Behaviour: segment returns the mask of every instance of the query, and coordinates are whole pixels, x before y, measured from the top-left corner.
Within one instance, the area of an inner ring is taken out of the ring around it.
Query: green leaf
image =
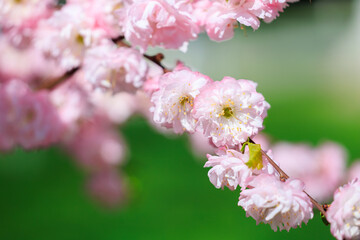
[[[258,144],[248,143],[249,151],[249,161],[245,163],[249,168],[253,169],[258,168],[256,169],[261,169],[263,168],[262,153],[260,144]]]

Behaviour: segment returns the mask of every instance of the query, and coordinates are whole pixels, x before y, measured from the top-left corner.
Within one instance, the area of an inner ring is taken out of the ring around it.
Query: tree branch
[[[161,62],[164,58],[164,56],[162,53],[158,53],[158,54],[152,56],[145,54],[142,55],[147,59],[151,61],[157,65],[162,68],[164,73],[170,72],[171,70],[165,67]],[[128,44],[123,41],[124,39],[123,35],[118,37],[111,40],[116,44],[121,47],[126,47],[131,48],[131,45]]]
[[[262,149],[261,151],[262,153],[273,167],[277,170],[280,175],[280,180],[284,182],[290,177],[273,161]],[[305,191],[303,191],[309,198],[315,207],[325,216],[326,214],[326,212],[322,205],[320,204],[312,197]],[[252,139],[249,139],[249,142],[256,144],[255,143]]]
[[[80,68],[81,67],[76,67],[68,71],[63,75],[59,77],[53,79],[49,81],[47,81],[38,87],[36,90],[40,90],[45,89],[51,90],[55,88],[57,86],[62,83],[69,78],[75,74]]]

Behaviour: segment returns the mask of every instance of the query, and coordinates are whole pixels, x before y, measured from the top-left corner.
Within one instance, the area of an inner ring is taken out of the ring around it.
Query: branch
[[[164,56],[162,53],[158,53],[158,54],[152,56],[145,54],[142,55],[147,59],[151,61],[157,65],[162,68],[164,73],[170,72],[171,70],[165,67],[161,62],[164,58]],[[128,44],[123,41],[124,39],[124,37],[122,36],[118,36],[120,37],[114,38],[111,40],[116,44],[121,47],[126,47],[131,48],[131,45]]]
[[[81,67],[76,67],[68,71],[63,75],[59,77],[53,79],[49,81],[47,81],[38,87],[36,90],[40,90],[45,89],[51,90],[55,88],[57,86],[62,83],[69,78],[75,74],[80,68]]]
[[[280,176],[280,181],[284,182],[290,177],[271,159],[262,149],[261,151],[262,153],[273,167],[279,172]],[[326,214],[326,212],[323,206],[320,204],[305,191],[303,191],[309,198],[315,207],[325,216]],[[256,144],[255,143],[252,139],[249,139],[249,142]]]

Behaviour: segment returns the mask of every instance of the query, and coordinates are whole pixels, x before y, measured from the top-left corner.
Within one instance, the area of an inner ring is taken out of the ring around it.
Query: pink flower
[[[143,85],[148,70],[147,63],[137,49],[123,47],[119,48],[112,44],[107,44],[105,45],[99,46],[89,49],[86,53],[83,66],[85,80],[92,84],[94,88],[98,88],[116,93],[121,91],[134,92]]]
[[[293,2],[298,0],[241,0],[243,1],[235,0],[226,1],[222,0],[215,0],[211,1],[207,0],[198,0],[193,2],[192,7],[192,13],[195,17],[199,26],[205,29],[210,39],[217,41],[224,41],[232,38],[234,34],[234,28],[237,28],[239,23],[243,25],[252,27],[255,30],[259,28],[260,24],[260,19],[264,19],[265,22],[269,22],[276,18],[283,9],[288,6],[287,2]]]
[[[126,39],[134,46],[139,46],[143,52],[146,50],[148,46],[160,46],[166,48],[185,49],[188,41],[196,39],[199,29],[189,13],[179,9],[181,1],[175,1],[173,5],[164,0],[138,0],[128,8],[126,21],[124,25],[125,35]]]
[[[46,61],[41,52],[34,48],[30,48],[22,49],[16,48],[12,45],[4,38],[0,38],[0,47],[1,51],[0,64],[0,82],[4,82],[9,81],[13,79],[21,79],[27,82],[31,86],[37,87],[42,81],[46,79],[50,79],[61,76],[65,72],[61,71],[53,62]]]
[[[210,78],[197,72],[193,72],[185,69],[184,70],[174,71],[163,75],[159,81],[159,90],[152,94],[151,100],[154,104],[153,113],[154,111],[154,121],[159,124],[168,128],[173,128],[175,133],[183,133],[184,131],[193,132],[195,131],[196,121],[193,116],[193,110],[194,100],[202,88],[211,81]]]
[[[313,148],[305,144],[301,144],[279,143],[272,147],[275,159],[283,170],[291,177],[298,178],[304,181],[306,191],[318,201],[326,201],[341,182],[345,174],[345,170],[346,154],[344,149],[340,145],[331,142],[327,142],[316,148]]]
[[[266,116],[270,105],[266,102],[261,94],[256,92],[256,83],[248,80],[236,80],[226,76],[222,81],[214,82],[206,86],[195,100],[194,109],[195,111],[194,116],[199,122],[201,128],[206,136],[211,138],[213,143],[217,146],[225,146],[223,145],[234,146],[240,144],[246,141],[248,137],[255,135],[263,128],[263,120]]]
[[[99,43],[105,34],[103,30],[96,28],[95,21],[92,17],[87,14],[83,6],[74,4],[67,4],[59,10],[55,12],[50,18],[40,22],[35,37],[35,46],[39,49],[48,57],[56,60],[60,65],[60,67],[66,70],[70,70],[75,67],[79,66],[81,63],[86,49],[94,45]]]
[[[256,135],[251,139],[257,144],[260,144],[261,145],[261,149],[266,151],[270,149],[270,140],[268,136],[268,135],[261,133]]]
[[[231,190],[235,190],[239,186],[243,188],[247,187],[247,183],[252,175],[252,170],[245,164],[248,160],[249,156],[248,154],[242,154],[234,150],[226,150],[226,155],[215,156],[207,155],[208,159],[204,167],[213,167],[209,170],[208,174],[210,182],[217,188],[221,188],[223,189],[225,185]]]
[[[227,7],[227,6],[217,2],[214,2],[208,12],[208,16],[207,16],[205,25],[206,31],[210,39],[217,41],[222,41],[227,40],[232,38],[234,34],[234,26],[237,26],[238,23],[236,19],[236,12],[232,9]]]
[[[202,158],[206,156],[206,154],[214,154],[216,149],[216,148],[211,142],[208,137],[204,136],[202,133],[202,132],[197,131],[192,134],[189,135],[189,144],[191,148],[193,153],[197,156]]]
[[[275,174],[275,171],[271,165],[267,162],[266,158],[263,158],[263,163],[264,167],[260,170],[254,169],[250,169],[246,164],[249,160],[249,152],[247,149],[244,154],[235,150],[223,148],[219,148],[217,152],[217,156],[207,155],[208,161],[206,162],[204,167],[213,167],[209,170],[208,174],[210,182],[217,188],[221,188],[223,189],[225,185],[231,190],[235,190],[239,186],[244,189],[247,187],[249,181],[251,181],[252,177],[261,174],[265,173],[270,174]]]
[[[13,80],[8,83],[0,87],[0,95],[5,99],[2,99],[0,109],[1,113],[0,128],[3,131],[0,138],[8,138],[2,145],[5,145],[4,149],[9,149],[15,143],[27,149],[47,146],[58,141],[62,134],[63,127],[54,108],[49,99],[48,93],[44,91],[41,91],[33,93],[23,81]]]
[[[110,169],[112,170],[101,171],[92,175],[88,181],[87,186],[90,195],[96,200],[100,203],[108,207],[114,207],[124,202],[126,197],[126,186],[122,177],[117,173],[115,169]]]
[[[99,111],[106,115],[109,120],[114,123],[120,124],[125,122],[129,117],[135,113],[138,108],[138,99],[132,94],[126,92],[122,92],[115,94],[99,92],[95,92],[92,96],[92,101],[98,110]]]
[[[248,11],[249,10],[243,6],[248,2],[244,1],[240,2],[236,0],[227,1],[223,1],[214,1],[208,11],[207,17],[205,21],[205,25],[206,31],[210,39],[217,41],[222,41],[227,40],[232,38],[234,34],[234,27],[238,27],[238,22],[243,25],[250,26],[254,29],[258,29],[260,22],[256,16]]]
[[[249,9],[249,13],[250,12],[258,17],[268,23],[272,21],[277,17],[279,16],[279,12],[283,12],[283,11],[288,5],[288,3],[292,2],[296,2],[299,0],[251,0],[247,2],[249,3],[243,4]]]
[[[152,93],[158,90],[159,90],[159,81],[161,77],[164,73],[162,68],[156,65],[150,65],[149,68],[148,75],[147,73],[146,79],[143,86],[143,90],[150,95],[152,95]]]
[[[122,139],[108,121],[107,119],[102,116],[95,116],[94,118],[83,123],[76,134],[71,139],[66,142],[66,146],[75,157],[81,166],[92,171],[106,170],[123,162],[125,151],[125,147]]]
[[[347,174],[347,180],[350,181],[356,178],[360,179],[360,160],[358,159],[359,160],[355,160],[351,166]]]
[[[339,240],[346,239],[358,239],[360,235],[360,183],[357,178],[337,190],[334,194],[334,200],[331,204],[326,213],[326,217],[328,221],[331,225],[331,231],[334,236]]]
[[[42,19],[49,17],[53,11],[55,6],[55,1],[51,0],[37,0],[27,1],[5,0],[0,0],[0,27],[1,31],[7,35],[10,35],[11,42],[16,46],[21,46],[24,42],[31,38],[34,30],[37,26],[38,22]]]
[[[63,84],[59,86],[50,93],[51,100],[53,104],[57,109],[58,114],[60,119],[67,129],[63,140],[67,142],[67,139],[72,137],[77,131],[82,122],[87,121],[93,117],[95,112],[96,112],[96,108],[93,102],[91,102],[91,93],[79,80],[82,76],[82,72],[79,72],[69,79]]]
[[[302,222],[307,223],[313,216],[311,201],[303,191],[304,189],[304,185],[300,180],[294,179],[289,179],[285,182],[281,182],[278,177],[273,175],[261,174],[249,182],[248,188],[243,190],[240,195],[238,205],[244,208],[246,215],[254,218],[258,225],[261,221],[266,224],[270,224],[271,228],[276,232],[279,227],[280,231],[284,229],[288,231],[292,228],[297,228],[297,226],[301,226]]]
[[[89,16],[94,19],[94,24],[98,28],[102,29],[108,37],[115,38],[123,34],[122,23],[123,25],[126,8],[129,4],[127,0],[85,0],[87,1],[81,0],[68,0],[66,4],[74,4],[81,5]]]

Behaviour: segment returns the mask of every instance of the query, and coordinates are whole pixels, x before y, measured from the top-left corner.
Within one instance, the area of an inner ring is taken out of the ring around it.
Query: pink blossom
[[[360,160],[358,159],[359,160],[355,160],[348,171],[347,176],[347,180],[350,181],[356,178],[360,179]]]
[[[211,138],[213,143],[217,146],[222,146],[226,145],[233,146],[238,145],[246,141],[248,137],[255,135],[263,128],[263,120],[266,116],[270,105],[266,102],[261,94],[256,92],[256,83],[248,80],[236,80],[226,76],[222,81],[214,82],[206,86],[195,100],[194,108],[195,110],[194,116],[199,122],[201,128],[206,136]]]
[[[115,169],[103,171],[91,175],[87,184],[87,188],[91,196],[102,204],[109,207],[114,207],[124,202],[126,197],[126,188],[123,177],[119,176]]]
[[[82,77],[82,73],[79,72],[72,77],[73,78],[68,79],[66,83],[58,87],[50,93],[50,97],[53,104],[57,109],[61,122],[67,127],[63,141],[67,141],[67,139],[72,137],[77,131],[79,127],[82,122],[87,121],[93,117],[96,111],[96,108],[94,104],[91,100],[91,93],[78,79]]]
[[[247,187],[249,181],[251,181],[252,177],[261,174],[266,173],[271,174],[275,174],[275,171],[265,158],[263,158],[263,163],[264,167],[260,170],[254,169],[250,169],[246,164],[249,160],[249,152],[247,149],[244,154],[238,151],[224,148],[220,148],[217,152],[217,156],[207,155],[208,161],[206,162],[204,167],[213,167],[209,170],[208,174],[210,182],[217,188],[221,188],[223,189],[225,185],[231,190],[236,189],[238,185],[243,189]]]
[[[255,135],[252,139],[256,144],[260,144],[261,145],[261,149],[266,151],[270,149],[270,140],[268,135],[262,133]]]
[[[331,142],[327,142],[316,148],[313,148],[305,144],[301,144],[279,143],[272,147],[275,159],[283,170],[291,177],[298,178],[304,181],[306,191],[318,201],[326,201],[341,182],[345,174],[346,153],[342,146]]]
[[[132,94],[126,92],[122,92],[115,94],[99,92],[92,93],[92,101],[97,109],[107,116],[107,117],[111,122],[119,124],[123,123],[132,115],[136,112],[138,108],[138,104],[136,96]]]
[[[206,154],[214,154],[216,149],[216,148],[211,142],[208,137],[204,136],[202,133],[202,132],[197,131],[192,134],[189,135],[189,139],[190,141],[189,143],[193,153],[197,156],[202,158],[206,156]]]
[[[174,1],[173,5],[164,0],[138,0],[128,8],[126,20],[124,26],[126,39],[134,46],[139,46],[143,52],[146,50],[148,46],[160,46],[166,48],[185,49],[188,41],[196,39],[199,29],[188,12],[179,10],[181,1]]]
[[[360,182],[356,179],[337,189],[334,194],[334,200],[331,204],[326,213],[326,217],[328,221],[331,225],[331,232],[338,240],[347,239],[358,239],[360,235]]]
[[[304,185],[300,180],[294,179],[289,179],[285,182],[281,182],[278,177],[273,175],[261,174],[249,182],[248,188],[243,190],[240,195],[238,205],[244,208],[246,215],[254,218],[258,225],[261,221],[266,224],[270,224],[271,228],[276,232],[279,227],[280,231],[284,229],[288,231],[292,228],[297,228],[297,226],[301,226],[302,222],[306,223],[313,217],[312,204],[310,200],[304,192]]]
[[[0,48],[2,56],[0,58],[0,82],[4,82],[9,81],[13,79],[21,79],[27,82],[30,86],[37,87],[43,82],[47,79],[50,79],[61,76],[64,73],[52,62],[46,61],[41,52],[34,48],[30,48],[22,49],[16,48],[12,45],[4,38],[0,38]]]
[[[193,8],[191,12],[195,16],[197,24],[201,27],[205,29],[210,39],[217,41],[224,41],[232,38],[234,34],[234,28],[237,28],[239,23],[243,25],[252,27],[255,30],[259,28],[260,24],[260,19],[264,19],[265,22],[269,22],[276,18],[283,9],[288,6],[287,2],[294,2],[298,0],[241,0],[243,1],[235,0],[226,1],[222,0],[215,0],[211,1],[207,0],[196,0],[192,5]]]
[[[51,0],[34,0],[28,1],[0,0],[0,27],[1,31],[7,35],[10,35],[11,42],[16,46],[20,46],[21,45],[30,38],[31,38],[34,30],[36,28],[39,21],[50,16],[54,9],[55,1]]]
[[[46,146],[59,140],[62,133],[63,127],[54,108],[49,99],[48,93],[44,91],[32,92],[24,82],[17,80],[13,80],[4,85],[0,86],[0,94],[3,98],[0,105],[1,118],[0,122],[1,138],[7,139],[0,141],[5,149],[9,149],[15,143],[27,149]]]
[[[296,2],[299,0],[251,0],[244,4],[245,7],[249,9],[249,13],[250,12],[258,17],[268,23],[272,21],[279,16],[279,12],[283,12],[283,11],[288,5],[288,3]]]
[[[125,151],[125,147],[122,139],[107,119],[102,116],[95,116],[94,118],[83,123],[74,137],[66,142],[65,141],[66,146],[69,150],[76,158],[80,165],[91,171],[105,170],[110,168],[123,162]]]
[[[207,155],[208,159],[204,167],[213,167],[209,170],[208,174],[210,182],[217,188],[221,188],[223,189],[225,185],[231,190],[235,190],[239,186],[245,188],[249,180],[252,175],[252,170],[245,164],[248,160],[249,156],[248,154],[242,154],[234,150],[226,150],[226,155],[215,156]]]
[[[159,90],[159,81],[161,77],[164,73],[162,68],[156,65],[150,65],[149,68],[148,75],[147,73],[146,79],[143,86],[143,90],[150,95],[154,92],[158,90]]]
[[[110,91],[116,93],[121,91],[134,92],[143,85],[148,70],[147,63],[137,49],[122,47],[118,48],[116,45],[110,44],[105,45],[99,46],[89,49],[86,53],[83,66],[85,80],[92,84],[96,88]]]
[[[247,26],[250,26],[256,29],[259,27],[260,23],[256,16],[251,14],[244,9],[237,1],[215,1],[212,5],[208,11],[207,18],[205,24],[206,31],[210,39],[217,41],[222,41],[230,39],[233,37],[234,33],[233,28],[238,26],[238,22]]]
[[[48,57],[56,60],[64,70],[69,70],[80,65],[81,63],[86,49],[94,45],[98,44],[105,35],[103,30],[96,28],[95,21],[91,16],[87,15],[83,6],[75,4],[67,4],[58,11],[55,12],[50,18],[40,22],[35,37],[35,46],[39,49]]]
[[[195,132],[196,122],[193,116],[193,110],[194,100],[202,88],[211,81],[210,78],[197,72],[193,72],[185,69],[184,70],[174,71],[163,75],[159,81],[159,90],[152,94],[151,100],[154,104],[153,113],[154,111],[154,121],[159,124],[168,128],[173,128],[175,133],[183,133],[184,131]]]
[[[66,2],[69,4],[74,4],[81,5],[89,16],[94,19],[94,25],[98,28],[102,29],[108,37],[115,38],[123,34],[123,29],[122,25],[125,17],[126,7],[130,4],[128,0],[85,0],[87,1],[81,0],[71,0]]]

